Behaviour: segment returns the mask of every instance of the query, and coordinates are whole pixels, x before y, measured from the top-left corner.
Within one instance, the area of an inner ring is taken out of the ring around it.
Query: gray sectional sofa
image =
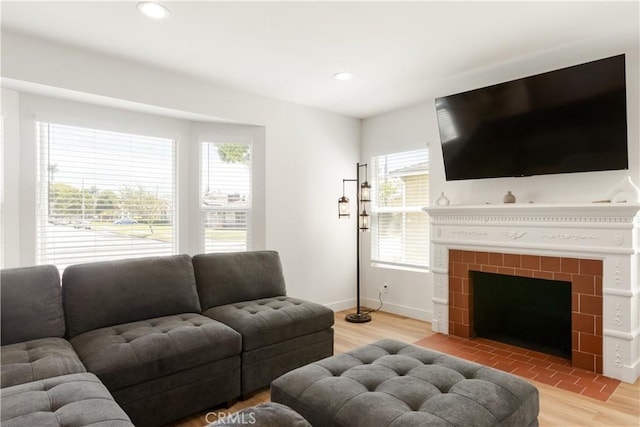
[[[66,332],[59,273],[56,267],[45,265],[41,266],[2,270],[0,277],[0,316],[1,347],[0,384],[2,388],[61,375],[86,372],[86,370],[70,343],[64,338]]]
[[[106,388],[95,375],[88,372],[70,343],[65,338],[66,331],[59,272],[55,266],[44,265],[24,268],[7,269],[0,271],[0,319],[1,333],[0,364],[1,369],[0,410],[0,425],[9,427],[38,426],[62,426],[100,424],[112,427],[133,427],[129,417],[118,405]]]
[[[323,306],[287,296],[281,266],[276,252],[263,251],[232,254],[209,254],[193,256],[193,262],[200,301],[204,315],[231,327],[242,335],[241,370],[241,388],[243,396],[269,385],[271,381],[288,371],[333,354],[333,333],[334,313]],[[237,283],[253,283],[252,287],[238,287]]]
[[[2,424],[27,425],[42,408],[25,404],[20,395],[38,390],[63,394],[62,414],[45,411],[50,418],[80,424],[88,410],[106,425],[161,425],[246,395],[265,386],[284,372],[333,354],[333,312],[325,306],[287,297],[279,255],[271,250],[245,253],[158,257],[73,265],[65,268],[61,281],[55,266],[41,266],[2,270],[0,279],[2,307]],[[92,410],[98,400],[108,407]]]

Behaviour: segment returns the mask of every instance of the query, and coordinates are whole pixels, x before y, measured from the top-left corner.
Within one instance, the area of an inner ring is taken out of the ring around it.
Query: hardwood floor
[[[573,426],[577,427],[598,426],[621,427],[640,427],[640,379],[634,384],[621,383],[607,403],[566,391],[535,381],[531,381],[540,391],[540,407],[539,422],[541,427],[564,427]],[[349,310],[336,313],[334,348],[336,354],[350,350],[383,338],[390,338],[405,342],[412,343],[432,334],[430,323],[382,312],[373,313],[373,321],[365,324],[348,323],[344,319],[345,314],[354,310]],[[234,412],[269,400],[269,390],[265,389],[246,400],[237,403],[228,409],[214,408],[209,415],[205,412],[176,423],[173,427],[202,427],[213,421],[217,414]]]

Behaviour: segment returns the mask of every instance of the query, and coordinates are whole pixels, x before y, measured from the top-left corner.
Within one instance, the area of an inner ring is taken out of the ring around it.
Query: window
[[[420,209],[427,206],[429,198],[428,149],[419,150],[374,157],[372,161],[372,184],[373,188],[372,211],[372,263],[418,268],[428,267],[429,231],[428,215]]]
[[[218,252],[232,252],[245,251],[249,249],[251,216],[252,211],[251,160],[251,144],[247,143],[225,142],[202,142],[201,147],[201,216],[203,249],[205,253]]]
[[[37,264],[52,263],[62,269],[69,264],[156,255],[168,255],[176,253],[175,222],[175,141],[168,139],[76,127],[58,124],[37,122],[38,154],[36,256]]]
[[[4,116],[0,116],[0,268],[3,268],[5,264],[5,214],[5,204],[4,181],[5,166],[4,161]]]

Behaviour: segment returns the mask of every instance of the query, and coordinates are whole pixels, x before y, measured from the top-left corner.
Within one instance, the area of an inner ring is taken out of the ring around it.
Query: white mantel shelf
[[[566,256],[574,250],[583,253],[632,255],[640,250],[640,246],[638,230],[640,226],[640,204],[613,203],[591,203],[589,204],[513,204],[491,205],[462,205],[430,207],[422,209],[431,216],[431,242],[435,244],[451,244],[462,243],[466,246],[486,246],[490,243],[495,248],[501,248],[508,251],[511,247],[520,254],[524,248],[541,251],[545,253],[560,252]]]
[[[470,215],[474,216],[477,214],[481,216],[496,215],[502,216],[507,215],[541,216],[584,217],[594,216],[597,217],[635,217],[640,210],[640,204],[634,203],[572,203],[562,204],[540,203],[516,203],[510,204],[501,204],[463,205],[431,206],[422,209],[432,216],[455,215]]]
[[[423,209],[431,218],[431,271],[434,281],[434,317],[432,326],[436,332],[448,333],[448,250],[453,249],[603,260],[603,373],[607,376],[633,383],[640,375],[640,203],[613,203],[553,204],[521,203],[513,204],[458,205],[428,207]]]

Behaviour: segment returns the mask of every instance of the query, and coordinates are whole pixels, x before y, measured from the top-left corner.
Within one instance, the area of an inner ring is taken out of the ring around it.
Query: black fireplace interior
[[[497,341],[570,359],[571,355],[571,282],[539,279],[480,272],[469,271],[473,289],[473,316],[475,335]]]

